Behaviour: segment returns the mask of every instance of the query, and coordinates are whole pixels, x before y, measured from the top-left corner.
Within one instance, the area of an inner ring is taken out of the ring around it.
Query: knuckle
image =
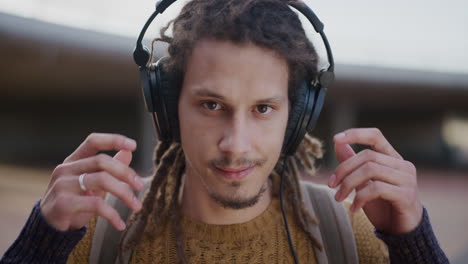
[[[415,166],[412,162],[408,161],[405,161],[406,165],[409,169],[410,172],[415,175],[417,174],[417,170]]]
[[[62,189],[66,186],[66,180],[63,178],[59,178],[54,182],[53,187],[53,189],[56,191]]]
[[[69,206],[72,198],[71,196],[65,193],[60,193],[56,195],[55,206],[56,209],[60,212],[65,212]]]
[[[96,166],[100,168],[103,168],[108,161],[109,160],[109,156],[105,155],[107,154],[99,153],[101,154],[97,154],[95,157]]]
[[[104,202],[101,198],[97,197],[92,197],[94,198],[90,200],[92,204],[92,207],[97,211],[101,211],[103,210]]]
[[[112,143],[115,148],[120,148],[118,147],[124,146],[125,139],[124,137],[120,135],[114,134],[113,137]]]
[[[65,159],[64,159],[62,163],[64,164],[70,162],[70,160],[72,157],[72,155],[67,156]]]
[[[379,128],[375,127],[373,127],[372,129],[371,127],[372,133],[376,136],[381,136],[382,134],[381,130]]]
[[[371,192],[374,193],[380,193],[382,190],[382,186],[378,182],[372,181],[373,182],[369,183]]]
[[[92,176],[93,180],[98,187],[98,188],[103,189],[108,189],[107,187],[110,182],[111,179],[108,178],[110,177],[107,173],[103,172],[100,172],[95,175]]]
[[[55,178],[56,178],[64,173],[64,171],[66,167],[66,165],[62,164],[61,164],[56,167],[55,168],[52,173],[52,177]]]
[[[364,173],[367,174],[373,174],[375,172],[376,168],[376,166],[374,162],[368,161],[364,164],[363,169]]]
[[[364,151],[363,149],[363,154],[368,160],[372,160],[375,161],[377,156],[375,152],[376,151],[374,151],[370,149],[366,149]]]
[[[348,179],[346,179],[342,181],[341,185],[341,189],[345,191],[349,190],[350,186],[350,183]]]
[[[96,143],[97,133],[93,132],[94,133],[89,134],[87,138],[85,139],[85,143],[91,145],[95,145]]]
[[[106,182],[107,184],[107,177],[106,173],[102,172],[99,172],[94,175],[93,174],[93,179],[96,183],[96,184],[101,186],[105,184]]]

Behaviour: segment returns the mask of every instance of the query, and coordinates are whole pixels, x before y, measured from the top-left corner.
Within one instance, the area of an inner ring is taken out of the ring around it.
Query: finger
[[[357,191],[352,205],[351,206],[351,211],[354,212],[362,208],[368,203],[376,199],[382,199],[391,202],[397,201],[403,197],[401,193],[402,192],[402,188],[383,182],[379,181],[373,181],[363,188],[361,190]]]
[[[378,152],[389,155],[396,158],[402,159],[401,155],[396,151],[383,135],[379,129],[375,128],[355,128],[353,129],[349,129],[341,133],[337,134],[334,138],[334,142],[340,144],[359,144],[371,146],[372,149]]]
[[[104,171],[110,174],[119,180],[125,182],[137,190],[141,190],[143,187],[143,183],[141,179],[133,169],[121,162],[105,154],[99,154],[92,157],[86,158],[76,161],[60,165],[54,170],[53,175],[54,179],[55,178],[59,177],[55,175],[79,175],[85,173],[90,173],[95,172]],[[122,158],[126,154],[122,154],[118,157]]]
[[[352,158],[350,158],[343,162],[336,168],[334,173],[335,177],[335,181],[329,186],[333,188],[339,185],[344,178],[349,174],[367,162],[371,162],[375,163],[398,170],[408,173],[410,175],[416,175],[416,168],[411,162],[386,155],[379,153],[369,149],[361,151]]]
[[[108,192],[118,198],[131,209],[135,211],[139,211],[142,206],[141,202],[137,199],[133,192],[128,185],[118,180],[112,176],[105,172],[100,172],[96,173],[87,174],[84,179],[85,185],[89,190],[94,191],[101,191]],[[79,191],[79,183],[74,185],[76,191]]]
[[[337,159],[340,163],[352,157],[356,154],[352,148],[349,144],[339,144],[335,143],[335,147],[334,147]]]
[[[119,199],[131,209],[138,212],[142,206],[141,202],[136,197],[128,185],[122,182],[105,172],[100,172],[88,174],[83,178],[84,185],[86,186],[87,190],[84,196],[93,197],[98,197],[104,199],[106,193],[110,193]],[[61,194],[68,193],[79,194],[83,194],[77,176],[69,176],[67,177],[62,177],[55,182],[54,187],[54,192]]]
[[[124,222],[121,218],[117,211],[106,203],[101,198],[90,196],[76,196],[73,209],[75,213],[82,212],[86,212],[101,216],[108,220],[115,228],[121,231],[125,229],[126,226]]]
[[[91,133],[86,139],[70,156],[65,159],[64,163],[66,163],[78,160],[96,155],[98,152],[103,151],[115,150],[117,151],[121,150],[134,151],[136,148],[136,142],[132,139],[129,138],[122,135],[115,134]]]
[[[116,155],[115,154],[113,158],[119,161],[128,166],[129,165],[130,165],[132,158],[132,152],[128,151],[120,150]]]
[[[361,186],[368,185],[375,181],[379,181],[387,183],[396,186],[407,186],[407,179],[411,177],[406,173],[372,162],[367,162],[362,166],[355,170],[350,174],[345,177],[341,184],[340,188],[337,193],[335,197],[337,201],[341,201],[345,199],[354,189],[360,189],[367,188]]]
[[[99,198],[105,199],[107,192],[106,192],[102,190],[90,190],[86,192],[85,195],[92,196],[101,197]]]
[[[356,155],[354,151],[349,144],[336,144],[336,142],[334,147],[336,155],[338,162],[342,163],[343,162],[347,160]],[[328,182],[328,186],[332,188],[333,188],[338,185],[337,183],[337,179],[336,174],[332,174],[329,178]]]

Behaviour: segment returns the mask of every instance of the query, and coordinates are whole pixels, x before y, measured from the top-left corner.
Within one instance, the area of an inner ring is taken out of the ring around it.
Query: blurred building
[[[139,149],[137,161],[142,168],[149,168],[152,156],[151,152],[155,141],[151,120],[143,108],[137,69],[132,60],[132,52],[136,38],[123,34],[105,33],[87,29],[81,29],[0,12],[0,128],[2,132],[0,139],[0,163],[23,163],[39,165],[50,165],[60,163],[92,131],[121,133],[139,140]],[[405,158],[422,166],[451,167],[468,167],[467,149],[468,95],[468,69],[439,71],[436,62],[426,69],[406,68],[393,65],[389,58],[382,57],[382,65],[348,63],[353,58],[343,56],[343,51],[338,47],[336,72],[337,80],[328,92],[325,108],[314,134],[325,141],[328,154],[324,162],[328,165],[334,164],[333,147],[330,141],[334,133],[353,127],[378,127],[395,147]],[[158,45],[157,56],[163,55],[163,48]],[[339,40],[342,36],[332,32],[332,37]],[[343,46],[342,42],[334,43],[332,38],[332,46]],[[385,55],[386,51],[382,46],[381,53]],[[340,55],[346,58],[340,61]]]

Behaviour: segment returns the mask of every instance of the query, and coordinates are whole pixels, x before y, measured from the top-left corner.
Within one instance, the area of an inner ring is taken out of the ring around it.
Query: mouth
[[[215,171],[219,174],[223,176],[226,180],[240,180],[244,178],[248,175],[254,170],[255,166],[250,166],[252,167],[233,168],[227,167],[214,167]]]

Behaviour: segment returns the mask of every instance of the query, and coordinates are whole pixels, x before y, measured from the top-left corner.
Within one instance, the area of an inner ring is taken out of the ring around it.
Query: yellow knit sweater
[[[181,221],[184,238],[186,255],[190,263],[293,263],[282,219],[280,204],[278,199],[274,199],[269,206],[262,214],[248,222],[242,224],[224,225],[209,225],[194,221],[183,216]],[[349,202],[344,205],[348,211],[355,236],[360,263],[389,263],[388,256],[388,251],[384,243],[373,234],[373,227],[362,211],[354,214],[349,212]],[[167,221],[161,234],[152,239],[148,234],[143,234],[142,240],[133,252],[131,263],[176,263],[176,253],[175,238]],[[300,263],[316,263],[314,251],[307,237],[294,222],[290,221],[291,234]],[[88,263],[92,238],[94,231],[95,221],[93,221],[87,233],[74,250],[70,256],[67,263]]]

